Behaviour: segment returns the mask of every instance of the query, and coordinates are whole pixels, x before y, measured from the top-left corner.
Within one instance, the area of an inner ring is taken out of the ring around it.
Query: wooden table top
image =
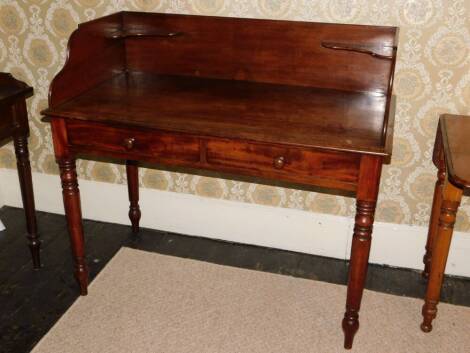
[[[139,73],[118,74],[117,76],[76,97],[43,112],[45,115],[143,127],[215,137],[242,139],[260,142],[323,148],[384,155],[388,155],[383,136],[387,96],[379,93],[342,91],[337,90],[252,82]]]
[[[447,168],[448,176],[451,182],[462,188],[470,188],[470,116],[445,114],[440,117],[440,125],[443,141],[443,145]]]
[[[19,95],[23,95],[27,98],[33,95],[33,89],[22,82],[15,79],[11,74],[7,73],[0,73],[0,103],[6,99],[15,97]]]

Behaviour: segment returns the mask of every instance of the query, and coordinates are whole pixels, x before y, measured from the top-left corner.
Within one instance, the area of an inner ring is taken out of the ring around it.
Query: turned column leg
[[[128,160],[126,163],[126,167],[128,186],[128,191],[130,204],[129,211],[129,216],[132,226],[132,230],[135,234],[139,232],[139,222],[141,217],[141,213],[139,205],[139,191],[138,168],[138,164],[136,161],[132,161]]]
[[[357,200],[357,207],[352,245],[348,284],[348,289],[346,309],[343,320],[342,325],[345,335],[344,347],[348,349],[352,348],[353,340],[355,335],[359,328],[359,311],[362,298],[363,290],[365,284],[369,255],[371,244],[371,237],[376,203],[372,202]]]
[[[425,249],[425,254],[423,258],[423,262],[425,266],[421,276],[427,280],[429,277],[432,254],[433,244],[435,240],[438,229],[439,218],[440,214],[442,195],[442,191],[445,179],[445,162],[443,153],[440,126],[438,126],[433,153],[433,162],[437,168],[437,179],[435,185],[432,207],[429,223],[428,234]]]
[[[425,248],[425,254],[423,258],[423,262],[425,266],[421,276],[427,280],[429,277],[431,263],[433,243],[434,243],[438,230],[438,226],[441,207],[442,193],[443,186],[445,178],[445,169],[439,169],[437,173],[437,180],[435,186],[431,214],[429,224],[427,240]]]
[[[82,220],[79,191],[76,171],[75,160],[73,159],[60,159],[58,162],[60,170],[60,175],[62,183],[63,192],[63,196],[65,211],[72,248],[72,252],[75,264],[75,276],[80,287],[80,295],[87,295],[88,278],[88,271],[85,259],[84,237],[83,232]]]
[[[422,309],[423,321],[421,325],[422,332],[430,332],[432,329],[432,322],[437,314],[437,307],[440,297],[440,293],[445,271],[446,264],[458,208],[460,204],[463,190],[455,186],[446,180],[443,188],[440,214],[439,218],[437,235],[433,242],[432,256],[431,261],[429,279],[425,298],[425,302]]]
[[[34,269],[39,269],[41,265],[40,260],[40,245],[41,245],[38,234],[35,207],[34,196],[29,155],[26,135],[22,135],[20,136],[14,136],[14,142],[15,152],[17,160],[17,166],[23,205],[26,219],[29,247],[31,252]]]
[[[359,313],[366,277],[371,243],[371,239],[379,184],[382,164],[382,159],[371,156],[362,157],[357,194],[355,223],[353,236],[349,269],[346,309],[342,323],[342,327],[345,335],[344,348],[348,349],[352,348],[354,337],[359,328]]]

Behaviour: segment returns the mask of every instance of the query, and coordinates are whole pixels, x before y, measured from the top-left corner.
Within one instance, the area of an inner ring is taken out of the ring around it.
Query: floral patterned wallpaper
[[[470,114],[470,0],[191,0],[0,0],[0,71],[9,71],[35,88],[35,96],[29,102],[31,127],[30,148],[33,170],[54,175],[58,172],[53,155],[49,125],[41,122],[39,113],[47,104],[49,82],[64,64],[67,39],[78,23],[123,9],[161,12],[182,13],[348,23],[391,25],[400,26],[399,58],[396,71],[395,92],[398,98],[393,158],[392,164],[384,169],[377,213],[377,220],[388,222],[421,225],[427,225],[435,179],[435,170],[431,162],[431,155],[438,115],[443,112]],[[298,190],[156,170],[141,170],[141,184],[145,187],[231,200],[348,216],[354,215],[354,203],[352,199]],[[79,161],[78,170],[81,178],[114,183],[125,183],[125,175],[123,167],[90,161]],[[470,231],[470,202],[465,198],[458,220],[458,230]],[[11,144],[0,149],[0,167],[15,168],[15,158]]]

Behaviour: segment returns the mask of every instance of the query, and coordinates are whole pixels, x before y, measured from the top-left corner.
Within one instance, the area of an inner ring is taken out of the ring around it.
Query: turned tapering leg
[[[14,143],[20,187],[21,189],[22,200],[26,219],[29,247],[31,252],[34,269],[38,269],[41,267],[40,258],[40,246],[41,244],[38,233],[33,188],[27,140],[27,135],[14,136]]]
[[[354,337],[359,328],[359,313],[366,277],[371,243],[371,239],[379,184],[382,164],[382,159],[371,156],[362,157],[357,194],[355,223],[353,236],[349,269],[346,309],[342,323],[342,327],[345,335],[344,348],[348,349],[352,348]]]
[[[129,211],[129,216],[132,226],[132,230],[135,234],[139,232],[139,222],[141,217],[141,213],[139,205],[139,189],[138,168],[138,164],[136,161],[132,161],[128,160],[126,163],[126,167],[128,186],[128,191],[130,204]]]
[[[445,176],[445,170],[438,170],[437,177],[438,178],[435,185],[432,208],[429,224],[427,240],[425,248],[425,254],[423,258],[423,262],[425,266],[422,274],[423,278],[428,279],[430,271],[433,244],[435,241],[438,230],[438,226],[441,207],[442,194],[442,190],[444,182]]]
[[[75,264],[75,276],[80,287],[80,295],[87,295],[88,278],[88,271],[85,259],[85,248],[82,221],[79,190],[76,171],[75,160],[73,159],[60,159],[58,162],[60,170],[60,175],[62,183],[64,204],[70,239],[72,247],[72,251]]]
[[[427,280],[429,277],[431,262],[433,245],[438,231],[438,226],[441,207],[442,191],[445,179],[445,163],[443,155],[439,127],[438,129],[434,148],[433,159],[434,163],[438,169],[437,174],[437,179],[435,185],[432,207],[429,223],[428,234],[425,249],[425,254],[423,258],[423,262],[425,266],[421,276]]]
[[[352,244],[351,255],[348,284],[348,289],[346,309],[342,324],[343,329],[345,333],[345,340],[344,347],[348,349],[352,348],[353,340],[356,333],[359,327],[359,311],[362,298],[363,290],[365,284],[369,255],[371,244],[371,237],[374,218],[375,206],[375,202],[357,200],[357,206]]]
[[[437,307],[440,297],[440,293],[445,271],[446,264],[458,208],[460,204],[463,190],[455,186],[446,179],[443,187],[440,213],[436,238],[434,239],[433,244],[429,278],[424,304],[422,309],[423,321],[421,325],[422,332],[430,332],[432,329],[432,322],[437,314]]]

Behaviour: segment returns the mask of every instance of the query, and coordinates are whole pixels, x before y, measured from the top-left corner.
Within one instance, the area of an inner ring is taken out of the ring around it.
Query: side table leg
[[[366,278],[374,218],[382,166],[382,158],[371,156],[363,156],[361,162],[356,200],[356,213],[349,268],[348,284],[346,309],[342,323],[345,338],[344,341],[344,349],[351,349],[353,344],[354,337],[359,328],[359,312]]]
[[[446,179],[443,189],[443,193],[437,234],[434,240],[433,245],[431,263],[429,278],[424,304],[422,309],[423,321],[421,325],[422,332],[430,332],[432,329],[432,322],[437,314],[437,307],[440,297],[440,293],[445,271],[446,264],[458,208],[460,204],[463,190],[455,186]]]
[[[85,259],[85,248],[82,221],[79,190],[77,178],[75,160],[73,159],[60,159],[58,162],[63,191],[64,206],[72,248],[72,251],[75,263],[75,276],[80,287],[80,295],[87,295],[88,277],[88,271]]]
[[[425,254],[423,258],[423,262],[425,266],[421,276],[428,280],[430,271],[433,244],[435,241],[438,230],[438,226],[440,213],[441,209],[442,193],[443,186],[445,178],[445,170],[439,168],[437,175],[437,181],[436,181],[433,199],[432,208],[429,225],[427,240],[425,248],[426,250]]]
[[[22,135],[20,136],[14,136],[14,143],[15,151],[17,162],[17,166],[23,205],[26,219],[29,247],[31,252],[34,269],[38,269],[41,267],[40,256],[40,249],[41,241],[40,243],[37,227],[37,222],[35,208],[34,196],[30,163],[27,140],[27,135]]]
[[[139,222],[141,217],[141,213],[139,205],[139,191],[138,168],[138,164],[136,161],[132,161],[128,160],[126,163],[126,167],[128,186],[128,191],[130,204],[129,211],[129,217],[131,221],[133,233],[139,233]]]
[[[440,128],[439,126],[437,133],[433,153],[433,162],[436,166],[438,170],[437,173],[437,179],[435,185],[432,207],[429,224],[427,239],[425,249],[425,254],[423,257],[424,269],[421,276],[426,280],[429,278],[433,245],[438,231],[438,227],[441,205],[443,184],[444,185],[446,168],[443,153]]]
[[[357,207],[352,245],[348,284],[348,289],[346,309],[342,324],[343,329],[345,336],[344,348],[348,349],[352,348],[353,340],[355,335],[359,328],[359,312],[366,276],[371,242],[372,228],[374,219],[375,203],[365,201],[357,200]]]

